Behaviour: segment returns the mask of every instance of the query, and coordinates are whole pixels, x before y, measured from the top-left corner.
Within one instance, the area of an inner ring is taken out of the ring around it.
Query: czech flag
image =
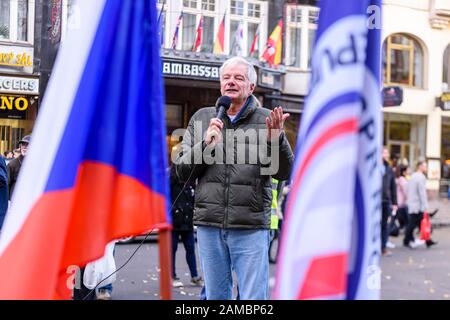
[[[322,0],[320,16],[312,63],[312,78],[300,129],[296,150],[296,160],[287,205],[281,243],[280,259],[276,274],[275,299],[380,299],[380,271],[379,265],[380,247],[381,191],[381,142],[382,126],[381,111],[380,54],[381,0]]]
[[[214,44],[213,54],[222,54],[224,53],[224,49],[225,21],[225,13],[224,16],[219,26],[219,30],[218,31],[216,40]]]
[[[281,18],[267,41],[267,45],[265,50],[262,55],[262,57],[265,61],[271,65],[278,65],[281,63],[282,49],[282,36],[283,22]]]
[[[0,299],[67,299],[71,297],[73,269],[103,256],[106,244],[115,239],[148,231],[154,228],[170,228],[167,206],[168,183],[165,172],[167,163],[164,116],[164,97],[160,66],[158,28],[155,0],[98,0],[76,2],[82,17],[79,27],[70,31],[60,50],[26,158],[22,167],[17,186],[0,240]]]

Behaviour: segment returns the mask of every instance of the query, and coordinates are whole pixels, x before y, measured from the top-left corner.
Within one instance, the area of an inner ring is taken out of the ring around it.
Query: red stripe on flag
[[[351,118],[337,123],[322,134],[312,146],[306,155],[303,161],[300,166],[299,170],[297,171],[293,180],[292,194],[297,194],[303,178],[304,174],[314,158],[325,146],[333,140],[338,138],[341,136],[356,133],[358,129],[358,123],[357,118]],[[292,201],[289,201],[287,208],[288,216],[291,212],[291,206]]]
[[[67,273],[68,266],[84,266],[87,262],[95,260],[103,256],[106,244],[112,240],[128,235],[139,234],[154,228],[169,228],[166,218],[166,199],[161,195],[153,192],[137,180],[120,174],[111,166],[93,162],[85,162],[80,167],[76,185],[73,189],[46,193],[35,204],[21,229],[5,250],[0,259],[0,299],[51,299],[55,297],[66,299],[70,298],[70,291],[66,284],[71,274]]]
[[[323,256],[312,260],[304,280],[303,285],[300,290],[297,298],[301,300],[306,299],[315,299],[325,297],[336,296],[344,294],[346,289],[347,254],[345,253],[328,256]]]

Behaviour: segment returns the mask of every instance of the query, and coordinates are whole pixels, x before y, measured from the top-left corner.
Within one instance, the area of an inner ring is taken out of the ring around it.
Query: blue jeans
[[[269,274],[269,268],[268,251],[270,239],[269,230],[264,230],[260,229],[250,230],[223,229],[212,227],[198,226],[197,235],[200,258],[204,274],[206,293],[207,300],[228,300],[232,299],[232,287],[233,283],[232,274],[232,269],[236,272],[239,291],[239,296],[241,300],[266,300],[269,296],[269,288],[268,284]]]

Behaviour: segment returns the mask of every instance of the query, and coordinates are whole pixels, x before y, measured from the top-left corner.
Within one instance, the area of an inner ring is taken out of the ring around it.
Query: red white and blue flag
[[[153,228],[170,228],[167,204],[168,185],[165,170],[167,163],[164,116],[164,95],[161,77],[157,20],[155,0],[97,0],[76,2],[84,19],[79,29],[70,30],[67,38],[60,50],[33,134],[29,152],[23,164],[18,182],[0,239],[0,299],[35,299],[70,298],[74,266],[82,266],[103,256],[106,244],[115,239],[148,231]]]
[[[175,31],[173,36],[171,48],[174,50],[177,49],[178,43],[178,38],[180,26],[183,18],[183,12],[182,10],[177,20]]]
[[[196,52],[200,52],[201,50],[202,39],[203,31],[203,25],[204,21],[203,14],[200,18],[196,33],[196,35],[192,51]]]
[[[302,118],[296,152],[296,159],[283,230],[274,297],[278,299],[378,299],[380,292],[380,273],[379,269],[380,239],[379,229],[381,214],[381,165],[380,161],[381,134],[380,53],[380,30],[381,0],[322,0],[312,65],[312,77],[310,91]]]

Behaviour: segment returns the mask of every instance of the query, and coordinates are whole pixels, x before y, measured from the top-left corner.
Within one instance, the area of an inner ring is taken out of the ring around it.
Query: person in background
[[[0,162],[0,233],[2,228],[2,227],[6,214],[8,207],[8,180],[7,169],[5,161],[2,156]]]
[[[9,200],[11,200],[13,195],[18,176],[21,168],[22,163],[27,153],[29,144],[31,139],[31,135],[25,135],[19,142],[20,155],[9,163],[7,167],[8,177]]]
[[[381,251],[383,256],[389,256],[393,253],[386,249],[388,241],[389,234],[388,225],[388,220],[392,212],[397,212],[397,196],[396,189],[395,176],[393,171],[389,164],[390,153],[386,146],[384,147],[382,153],[382,159],[383,163],[382,170],[382,209],[381,232]]]
[[[171,200],[173,203],[171,211],[173,228],[172,233],[172,287],[180,287],[184,286],[180,279],[177,277],[176,270],[176,252],[178,247],[178,243],[180,236],[183,243],[186,254],[186,261],[190,270],[191,276],[191,284],[198,286],[203,286],[203,279],[198,275],[195,250],[195,240],[193,224],[194,196],[194,189],[191,183],[184,184],[179,181],[176,175],[175,166],[172,166],[170,173],[170,180]]]
[[[415,228],[420,228],[420,224],[423,218],[424,212],[427,210],[428,204],[426,189],[426,178],[427,166],[426,161],[419,161],[416,167],[416,171],[408,182],[407,204],[409,213],[407,229],[406,230],[403,245],[410,248],[415,248],[420,245],[422,245],[424,241],[420,240],[415,240],[413,235]],[[438,243],[430,239],[425,242],[427,247],[437,244]]]
[[[14,159],[14,153],[11,151],[8,150],[4,152],[4,159],[6,163],[7,166],[9,162],[13,159]]]
[[[21,153],[20,148],[16,148],[18,149],[14,149],[13,154],[13,159],[10,160],[16,159],[21,156]]]
[[[399,222],[400,229],[406,227],[408,223],[408,217],[407,196],[407,192],[408,182],[407,178],[409,167],[402,165],[398,169],[397,177],[396,179],[397,191],[398,209],[396,217]]]

